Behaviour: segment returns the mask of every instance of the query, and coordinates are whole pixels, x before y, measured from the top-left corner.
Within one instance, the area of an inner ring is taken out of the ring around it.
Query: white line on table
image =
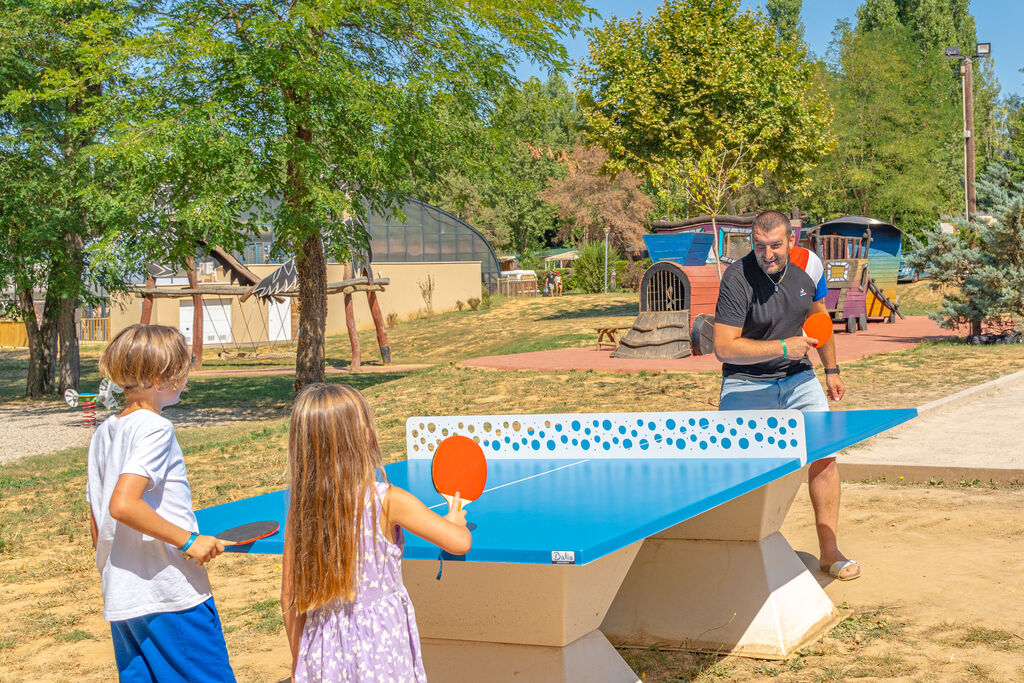
[[[544,476],[557,471],[585,463],[590,461],[590,459],[584,459],[579,461],[573,462],[554,469],[542,472],[514,481],[505,483],[491,488],[485,489],[483,493],[487,493],[504,487],[520,483],[537,477]],[[446,506],[448,502],[443,502],[429,507],[432,509],[438,507]]]

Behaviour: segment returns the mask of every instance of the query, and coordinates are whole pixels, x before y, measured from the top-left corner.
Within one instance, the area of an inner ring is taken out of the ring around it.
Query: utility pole
[[[604,293],[608,293],[608,242],[610,230],[609,226],[605,226],[604,231]]]
[[[973,93],[973,58],[990,57],[991,43],[977,43],[974,55],[961,55],[959,47],[945,47],[945,55],[947,59],[956,59],[961,61],[960,70],[962,81],[964,156],[965,180],[965,208],[966,218],[969,222],[972,216],[977,212],[977,200],[975,184],[976,177],[975,164],[974,110]]]

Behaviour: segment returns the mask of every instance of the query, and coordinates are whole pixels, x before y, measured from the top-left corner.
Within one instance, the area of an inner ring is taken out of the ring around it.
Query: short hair
[[[753,225],[753,230],[759,230],[763,232],[769,232],[781,226],[785,227],[788,235],[792,234],[793,230],[789,217],[781,212],[774,210],[767,210],[757,215],[754,220]]]
[[[190,353],[185,339],[181,332],[173,327],[161,325],[134,324],[118,332],[103,352],[99,364],[99,372],[124,389],[147,388],[159,384],[164,384],[176,388],[184,387],[190,368]]]

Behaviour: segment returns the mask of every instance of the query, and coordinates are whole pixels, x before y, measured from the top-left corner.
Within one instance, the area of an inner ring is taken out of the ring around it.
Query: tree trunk
[[[203,345],[204,335],[203,300],[201,294],[192,295],[193,307],[192,344],[192,370],[202,370]],[[198,279],[194,259],[190,258],[186,264],[189,287],[193,289],[198,289]]]
[[[324,382],[325,351],[326,293],[326,265],[322,241],[319,235],[314,234],[307,238],[296,261],[298,281],[300,311],[296,363],[296,374],[293,388],[297,392],[309,384]]]
[[[154,302],[154,296],[151,294],[146,294],[143,299],[140,320],[140,324],[150,324]],[[151,275],[147,275],[146,286],[147,289],[155,288],[155,278]]]
[[[59,351],[59,377],[58,392],[63,395],[68,389],[78,390],[80,377],[80,354],[78,332],[75,318],[78,305],[84,267],[82,255],[83,241],[81,234],[69,233],[65,237],[67,252],[67,281],[60,302],[58,325]]]
[[[48,293],[44,307],[42,324],[37,324],[31,286],[18,286],[18,303],[25,326],[29,344],[29,364],[25,396],[29,398],[41,398],[51,395],[54,390],[53,377],[54,379],[56,337],[57,329],[52,318],[51,297]]]

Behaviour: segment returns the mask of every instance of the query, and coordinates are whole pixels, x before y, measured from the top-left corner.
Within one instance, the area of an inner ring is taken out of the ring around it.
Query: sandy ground
[[[889,634],[837,649],[832,635],[812,646],[803,671],[772,678],[798,681],[849,680],[961,681],[965,680],[1024,681],[1024,537],[1024,490],[968,489],[849,484],[844,487],[841,534],[844,550],[864,565],[861,579],[838,583],[815,571],[833,601],[858,613],[879,613]],[[223,556],[211,565],[211,578],[239,681],[279,681],[286,677],[290,660],[282,631],[270,629],[263,633],[244,627],[259,619],[252,605],[277,598],[280,578],[279,558]],[[55,642],[51,637],[0,652],[0,670],[5,680],[110,680],[114,673],[109,631],[99,616],[99,579],[76,598],[96,604],[90,616],[76,626],[93,636],[76,642]],[[809,498],[803,485],[782,530],[792,546],[809,565],[816,565],[816,546]],[[877,656],[889,658],[891,671],[901,675],[867,677],[854,676],[851,662],[860,657]],[[729,659],[723,664],[731,672],[714,680],[766,680],[756,667],[768,664]],[[8,596],[9,606],[37,600],[62,588],[43,582]],[[971,628],[1013,634],[995,647],[963,638]]]

